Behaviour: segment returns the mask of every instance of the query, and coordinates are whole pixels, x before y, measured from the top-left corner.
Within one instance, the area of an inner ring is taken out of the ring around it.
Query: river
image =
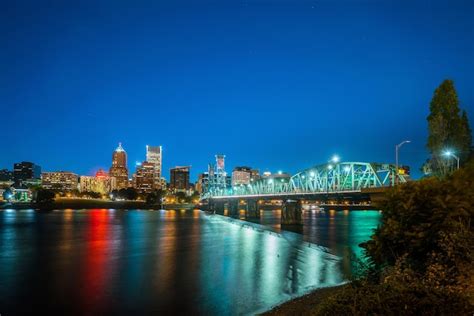
[[[305,213],[303,229],[298,233],[280,230],[278,210],[265,211],[259,223],[252,223],[216,215],[209,215],[198,210],[191,211],[105,210],[89,210],[34,211],[30,210],[0,210],[0,315],[23,313],[113,314],[148,313],[173,314],[252,314],[264,311],[282,302],[316,288],[338,285],[347,280],[356,268],[355,258],[361,256],[361,249],[358,244],[368,239],[380,220],[380,213],[376,211],[330,211],[323,213]]]

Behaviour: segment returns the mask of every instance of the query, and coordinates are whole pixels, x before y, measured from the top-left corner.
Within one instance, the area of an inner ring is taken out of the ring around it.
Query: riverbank
[[[270,310],[261,314],[267,316],[292,315],[311,315],[320,303],[322,303],[326,298],[341,290],[347,284],[338,286],[317,289],[305,295],[295,298],[280,305],[276,306]]]
[[[65,198],[58,198],[54,202],[46,204],[28,203],[21,202],[17,203],[6,203],[0,204],[0,209],[14,209],[18,210],[27,209],[55,210],[74,209],[144,209],[157,210],[164,209],[168,210],[177,209],[194,209],[194,204],[176,204],[159,206],[161,205],[150,205],[143,201],[116,201],[97,199],[87,199]]]

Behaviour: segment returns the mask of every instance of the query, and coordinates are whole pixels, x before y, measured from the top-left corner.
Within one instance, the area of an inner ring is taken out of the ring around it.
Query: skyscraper
[[[23,162],[14,164],[13,176],[16,187],[17,186],[21,185],[29,181],[36,180],[40,182],[41,176],[41,167],[31,162],[27,162]]]
[[[154,188],[156,189],[160,189],[161,187],[162,165],[162,146],[148,146],[147,144],[146,149],[146,162],[154,164]]]
[[[184,167],[179,167],[171,168],[170,171],[170,188],[175,191],[186,191],[190,188],[189,181],[190,167],[188,166],[182,166]]]
[[[139,193],[145,194],[153,192],[155,184],[155,164],[145,161],[138,167],[134,176],[134,186]]]
[[[119,145],[113,153],[112,160],[112,165],[109,171],[110,176],[116,178],[117,189],[128,188],[128,176],[127,159],[127,155],[120,142]]]

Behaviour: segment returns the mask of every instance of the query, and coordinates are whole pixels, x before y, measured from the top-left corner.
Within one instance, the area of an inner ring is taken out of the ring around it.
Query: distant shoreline
[[[111,201],[96,199],[58,199],[51,203],[44,204],[40,203],[6,203],[0,204],[0,209],[9,209],[22,210],[26,209],[47,210],[82,209],[143,209],[158,210],[163,209],[167,210],[178,209],[193,209],[195,208],[194,204],[167,204],[162,206],[160,205],[150,205],[143,201]]]

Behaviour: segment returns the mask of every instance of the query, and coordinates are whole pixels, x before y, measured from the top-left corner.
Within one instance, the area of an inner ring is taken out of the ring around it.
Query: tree
[[[461,121],[461,129],[460,133],[461,137],[461,143],[464,144],[465,148],[463,148],[463,152],[466,152],[468,157],[469,156],[473,153],[471,153],[472,149],[472,132],[470,127],[468,118],[467,113],[464,109],[462,112]]]
[[[36,202],[39,203],[44,204],[48,204],[53,202],[55,198],[55,194],[53,191],[45,189],[38,189],[36,193]]]
[[[130,188],[125,189],[125,195],[127,200],[136,200],[138,197],[138,193],[134,188],[128,187]]]
[[[427,146],[432,156],[428,164],[434,174],[444,176],[454,167],[453,160],[443,157],[443,152],[449,149],[455,152],[464,162],[469,155],[472,141],[467,115],[465,112],[460,116],[459,100],[452,80],[445,80],[435,91],[430,104],[430,113],[427,118],[429,131]]]

